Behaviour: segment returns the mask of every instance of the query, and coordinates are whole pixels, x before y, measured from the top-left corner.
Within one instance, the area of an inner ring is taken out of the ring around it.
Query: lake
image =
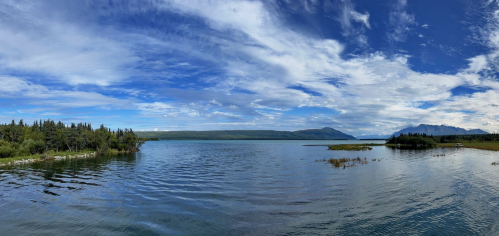
[[[370,151],[328,151],[326,146],[302,146],[306,144],[361,143],[365,141],[148,141],[139,153],[134,154],[52,162],[41,162],[0,169],[0,234],[6,235],[312,235],[490,235],[499,233],[499,167],[490,164],[499,160],[499,152],[459,148],[438,148],[426,150],[401,150],[377,145]],[[344,157],[366,159],[369,163],[346,168],[334,168],[331,164],[315,160]]]

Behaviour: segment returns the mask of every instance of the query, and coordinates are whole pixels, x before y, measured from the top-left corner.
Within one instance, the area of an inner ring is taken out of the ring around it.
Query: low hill
[[[139,137],[148,138],[157,138],[163,140],[327,140],[342,139],[355,140],[356,138],[350,135],[341,132],[332,128],[326,127],[321,129],[311,129],[295,131],[254,130],[232,130],[210,131],[143,131],[135,132]]]
[[[393,135],[398,137],[401,133],[405,134],[410,133],[424,133],[428,135],[432,135],[436,136],[443,135],[459,135],[482,134],[488,134],[488,133],[482,130],[478,129],[468,130],[461,128],[451,126],[439,125],[441,126],[435,125],[420,124],[419,126],[406,128],[394,133]]]

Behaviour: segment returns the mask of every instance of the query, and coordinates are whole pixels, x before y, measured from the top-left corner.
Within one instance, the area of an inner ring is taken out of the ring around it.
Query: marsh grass
[[[499,151],[499,142],[486,142],[482,143],[462,143],[464,146],[458,148],[473,148],[478,149],[495,151]],[[440,143],[436,146],[439,147],[455,147],[455,143]]]
[[[367,164],[368,162],[366,158],[362,159],[359,157],[351,159],[349,158],[342,158],[336,159],[332,158],[327,161],[335,167],[338,168],[342,167],[344,168],[348,167],[352,167],[356,165],[357,164]]]
[[[338,150],[351,151],[363,151],[372,150],[372,147],[366,146],[366,144],[340,144],[338,145],[332,145],[328,146],[328,150],[333,150],[340,151]]]

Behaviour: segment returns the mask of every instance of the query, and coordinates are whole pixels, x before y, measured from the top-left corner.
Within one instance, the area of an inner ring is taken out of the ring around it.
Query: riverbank
[[[94,157],[98,154],[94,151],[90,151],[74,152],[65,151],[67,152],[59,152],[47,154],[37,154],[33,155],[16,157],[0,158],[0,166],[8,166],[22,164],[37,162],[41,161],[54,160],[58,161],[59,160],[78,158],[85,158]]]

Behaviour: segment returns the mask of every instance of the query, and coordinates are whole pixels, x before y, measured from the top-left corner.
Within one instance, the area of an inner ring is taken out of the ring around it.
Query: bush
[[[35,141],[32,139],[26,139],[22,144],[22,148],[24,148],[28,150],[31,154],[35,154],[44,152],[45,148],[45,142],[41,140],[37,140]]]
[[[19,147],[15,153],[15,156],[19,157],[20,156],[28,156],[32,154],[29,149],[23,146],[20,147],[20,149]]]
[[[6,145],[2,145],[1,147],[0,145],[0,158],[13,157],[15,155],[16,151],[15,149],[10,146]]]

